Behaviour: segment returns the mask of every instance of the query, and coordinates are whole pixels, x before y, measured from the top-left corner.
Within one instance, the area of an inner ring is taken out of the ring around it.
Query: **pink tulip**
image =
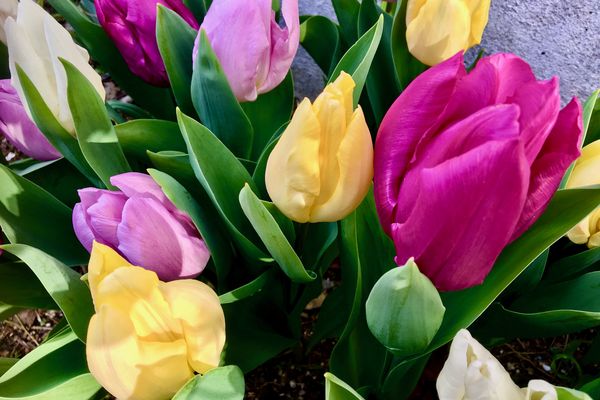
[[[132,72],[149,83],[158,86],[169,86],[169,81],[161,55],[159,51],[156,37],[157,5],[160,4],[176,12],[194,29],[198,29],[198,24],[192,13],[184,4],[182,0],[95,0],[96,9],[99,22],[108,35],[113,41],[127,63]]]
[[[480,60],[475,69],[467,74],[460,54],[420,75],[402,94],[390,109],[380,127],[375,146],[375,199],[382,225],[395,242],[398,264],[403,265],[411,256],[439,290],[458,290],[481,284],[505,246],[526,231],[544,211],[569,165],[578,157],[582,132],[582,112],[580,102],[575,98],[561,111],[558,78],[537,82],[529,64],[512,54],[499,54]]]
[[[164,281],[194,277],[201,273],[208,262],[210,255],[209,250],[188,215],[178,210],[149,175],[138,173],[126,173],[111,177],[111,183],[121,191],[112,191],[89,188],[78,190],[81,202],[75,205],[73,212],[73,222],[75,233],[82,244],[91,252],[94,240],[118,251],[132,264],[152,270]]]
[[[16,91],[10,82],[10,78],[5,80],[0,80],[0,131],[13,146],[26,155],[32,158],[43,161],[56,159],[62,156],[50,143],[29,117]]]
[[[225,73],[233,92],[239,101],[254,101],[259,94],[265,93],[276,87],[285,79],[298,48],[300,31],[299,23],[298,0],[283,0],[282,13],[286,28],[281,28],[276,22],[271,0],[214,0],[201,26],[201,30],[205,31]],[[194,48],[193,57],[195,62],[199,44],[199,35]]]

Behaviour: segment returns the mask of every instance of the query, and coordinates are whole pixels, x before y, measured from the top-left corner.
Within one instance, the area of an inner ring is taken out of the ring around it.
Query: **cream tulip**
[[[343,72],[336,81],[326,87],[313,104],[306,98],[301,102],[290,123],[270,155],[267,164],[265,177],[267,190],[274,204],[289,218],[298,222],[330,222],[342,219],[354,210],[362,201],[369,189],[373,175],[373,147],[371,137],[361,108],[353,109],[353,91],[355,84],[351,76]]]
[[[547,382],[542,380],[530,380],[527,388],[522,389],[525,393],[525,400],[558,400],[557,392],[554,386]]]
[[[17,13],[18,0],[3,0],[0,3],[0,42],[7,44],[6,43],[6,35],[4,31],[4,27],[6,20],[10,17],[14,18]]]
[[[570,189],[600,184],[600,139],[584,147],[581,155],[577,160],[565,188]],[[567,233],[567,237],[573,242],[577,244],[586,244],[590,248],[600,247],[600,208],[597,208]]]
[[[24,104],[26,103],[23,89],[17,71],[17,65],[22,69],[37,89],[51,111],[66,131],[74,135],[75,129],[67,98],[67,79],[65,70],[60,61],[60,57],[73,64],[93,85],[100,96],[104,99],[105,92],[100,75],[95,71],[89,63],[89,55],[87,51],[75,43],[68,31],[40,6],[32,0],[20,0],[18,7],[16,19],[9,16],[6,20],[5,27],[12,83]],[[30,116],[32,116],[28,106],[26,108]]]

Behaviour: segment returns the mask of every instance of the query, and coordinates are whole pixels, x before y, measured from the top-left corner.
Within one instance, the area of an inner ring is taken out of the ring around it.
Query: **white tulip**
[[[473,338],[467,330],[460,330],[454,339],[451,346],[449,356],[437,380],[436,386],[440,400],[524,400],[525,396],[496,358]]]
[[[2,0],[0,3],[0,42],[7,44],[6,43],[6,35],[4,29],[5,22],[8,17],[15,17],[17,13],[18,0]]]
[[[554,386],[547,382],[542,380],[531,380],[528,384],[528,388],[522,389],[526,394],[525,400],[557,400],[558,396],[557,392]]]
[[[50,110],[65,129],[71,134],[75,134],[75,129],[67,98],[67,82],[66,73],[59,59],[63,58],[73,64],[93,85],[100,96],[104,99],[105,92],[100,75],[89,65],[89,55],[86,50],[75,43],[68,31],[40,6],[32,0],[21,0],[19,4],[16,19],[10,17],[6,19],[5,29],[9,54],[9,64],[13,85],[26,105],[24,93],[17,74],[16,65],[20,66],[39,92]]]

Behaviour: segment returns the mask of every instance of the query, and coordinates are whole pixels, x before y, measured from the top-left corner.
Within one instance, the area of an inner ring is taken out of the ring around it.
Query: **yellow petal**
[[[339,177],[331,196],[324,202],[314,208],[311,217],[311,222],[331,222],[343,219],[360,204],[369,190],[373,176],[373,148],[371,136],[360,106],[355,112],[334,158],[339,172]]]
[[[591,217],[587,216],[568,232],[567,236],[573,243],[578,244],[583,244],[587,243],[590,236],[591,235],[590,230],[590,218]]]
[[[113,249],[107,246],[94,241],[88,266],[88,280],[92,296],[95,301],[98,284],[109,274],[118,268],[132,265],[122,257]]]
[[[483,34],[488,22],[491,0],[467,0],[467,4],[471,12],[471,29],[469,41],[469,48],[481,42]]]
[[[159,289],[159,281],[155,272],[132,266],[119,268],[110,273],[98,284],[95,301],[96,310],[106,306],[116,309],[128,315],[134,326],[137,335],[151,341],[166,342],[174,341],[183,338],[183,331],[180,323],[172,317],[170,308]]]
[[[160,289],[170,307],[173,317],[181,323],[188,351],[188,361],[194,370],[203,374],[219,365],[220,358],[225,342],[225,317],[218,296],[210,287],[203,283],[195,280],[179,280],[161,284]]]
[[[312,205],[320,191],[319,162],[320,126],[317,118],[308,99],[304,99],[297,108],[290,123],[282,135],[269,157],[266,168],[265,180],[268,193],[275,205],[289,218],[298,222],[307,222]]]
[[[120,310],[105,306],[91,319],[88,331],[86,351],[89,369],[98,382],[112,394],[122,400],[163,400],[171,398],[187,381],[193,377],[193,373],[187,362],[186,346],[183,340],[163,343],[151,342],[142,339],[137,336],[128,314]]]
[[[566,186],[568,189],[581,187],[600,184],[600,140],[583,147],[581,156],[577,160]]]
[[[409,50],[416,58],[425,64],[433,66],[451,57],[462,50],[466,50],[469,46],[469,38],[471,34],[471,12],[463,0],[429,0],[420,8],[416,17],[411,20],[407,19],[407,25],[406,38]]]

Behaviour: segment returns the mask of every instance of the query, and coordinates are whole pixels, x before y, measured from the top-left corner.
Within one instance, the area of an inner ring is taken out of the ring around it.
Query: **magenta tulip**
[[[127,63],[132,72],[152,85],[165,87],[169,85],[169,81],[163,61],[159,51],[156,36],[157,5],[160,4],[176,12],[194,29],[198,29],[198,24],[192,13],[184,4],[182,0],[95,0],[96,9],[99,22],[107,34],[113,41]]]
[[[43,161],[56,159],[61,157],[61,154],[52,146],[30,118],[27,113],[15,89],[11,84],[9,79],[4,80],[0,80],[0,131],[13,146],[26,155],[32,158]]]
[[[180,211],[166,197],[161,189],[149,175],[138,173],[127,173],[111,177],[111,183],[121,191],[112,191],[89,188],[78,190],[81,202],[75,205],[73,212],[73,224],[76,235],[87,250],[91,251],[94,240],[115,249],[132,264],[155,271],[161,280],[168,281],[183,278],[192,278],[201,273],[208,262],[210,255],[206,245],[187,214]]]
[[[240,101],[255,101],[258,95],[270,91],[281,83],[286,77],[298,48],[300,31],[299,23],[298,0],[283,0],[282,13],[286,28],[280,27],[275,19],[275,14],[272,10],[272,0],[214,0],[201,26],[201,30],[205,31],[212,47],[218,58],[235,96]],[[198,51],[199,40],[198,35],[193,54],[194,62]]]
[[[470,74],[465,71],[462,53],[420,75],[402,94],[389,110],[380,127],[375,146],[375,199],[382,226],[395,242],[398,264],[403,265],[411,256],[439,290],[449,291],[463,289],[482,283],[505,246],[526,231],[544,211],[569,165],[578,157],[582,132],[582,112],[580,102],[575,98],[561,111],[558,78],[537,82],[529,64],[512,54],[501,54],[482,59]]]

